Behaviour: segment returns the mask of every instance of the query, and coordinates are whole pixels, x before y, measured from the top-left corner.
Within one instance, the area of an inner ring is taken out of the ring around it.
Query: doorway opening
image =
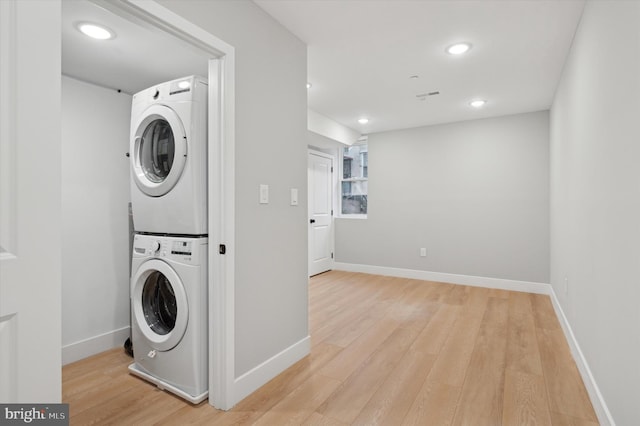
[[[217,408],[227,409],[233,406],[234,364],[234,250],[234,163],[235,141],[234,136],[235,56],[233,47],[166,8],[154,2],[140,2],[133,0],[114,2],[103,0],[86,0],[85,2],[63,2],[63,12],[68,3],[73,3],[95,9],[94,13],[110,14],[117,20],[129,24],[128,29],[138,28],[184,46],[183,53],[202,59],[202,66],[185,72],[175,66],[182,61],[166,53],[164,42],[152,43],[146,48],[152,50],[157,59],[165,58],[167,66],[152,66],[145,68],[140,55],[128,60],[134,71],[127,67],[127,63],[119,63],[121,72],[112,67],[106,67],[105,71],[116,77],[122,72],[121,82],[133,82],[135,76],[145,69],[154,82],[143,86],[140,90],[161,82],[192,74],[205,74],[209,82],[208,125],[208,216],[209,246],[217,248],[209,251],[209,275],[208,279],[209,311],[209,403]],[[98,81],[92,84],[122,91],[121,84],[115,85]],[[127,59],[121,50],[114,49],[115,62]],[[66,71],[69,76],[78,79],[92,81],[74,72]],[[175,73],[171,77],[161,74],[161,68]],[[65,49],[74,47],[63,43],[63,64],[65,59]],[[226,248],[224,256],[217,250],[218,245]],[[111,250],[127,250],[123,247],[115,247]],[[125,37],[126,32],[115,37]],[[89,62],[85,55],[84,62]]]

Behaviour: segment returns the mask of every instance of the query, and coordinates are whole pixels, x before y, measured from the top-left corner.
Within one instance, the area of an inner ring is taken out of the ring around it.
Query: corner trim
[[[471,286],[548,295],[567,341],[599,421],[602,426],[615,426],[615,422],[610,412],[569,323],[562,309],[553,287],[547,283],[542,283],[455,274],[387,267],[369,265],[335,262],[334,267],[337,270],[366,273],[380,275],[440,282]]]
[[[307,356],[310,352],[310,336],[307,336],[264,362],[245,373],[236,379],[234,385],[234,396],[232,405],[236,404],[298,361]]]
[[[62,366],[88,357],[123,345],[125,341],[130,335],[130,327],[127,326],[122,328],[114,330],[73,343],[66,345],[62,347]]]

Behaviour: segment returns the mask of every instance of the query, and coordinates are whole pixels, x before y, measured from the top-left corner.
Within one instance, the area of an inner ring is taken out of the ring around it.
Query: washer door
[[[186,162],[187,146],[186,134],[181,121],[175,112],[167,106],[157,104],[151,106],[142,114],[142,118],[137,125],[133,138],[131,150],[131,157],[133,173],[133,178],[139,189],[149,196],[158,197],[164,195],[170,191],[178,181],[183,171]]]
[[[133,278],[132,295],[133,319],[151,346],[155,349],[162,351],[169,351],[179,343],[186,331],[188,320],[188,303],[184,286],[176,272],[167,263],[154,259],[144,263],[138,270]]]

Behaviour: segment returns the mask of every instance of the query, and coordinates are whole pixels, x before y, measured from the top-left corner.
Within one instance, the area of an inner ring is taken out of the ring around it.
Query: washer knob
[[[160,249],[161,245],[159,241],[153,241],[150,245],[150,251],[153,252],[158,252]]]

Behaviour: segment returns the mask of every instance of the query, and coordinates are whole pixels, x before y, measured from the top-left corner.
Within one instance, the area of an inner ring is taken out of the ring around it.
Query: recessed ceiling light
[[[115,38],[115,33],[103,26],[91,23],[83,22],[79,22],[76,26],[79,31],[88,36],[95,39],[102,40],[106,40]]]
[[[471,47],[471,43],[457,43],[450,46],[446,49],[447,53],[454,55],[458,55],[466,53]]]
[[[486,100],[478,99],[470,102],[469,105],[475,108],[479,108],[483,107],[486,103],[487,102]]]
[[[306,88],[309,89],[312,87],[312,84],[308,82],[307,81]]]
[[[363,124],[367,124],[369,121],[369,119],[364,117],[359,119],[358,118],[358,123]]]

